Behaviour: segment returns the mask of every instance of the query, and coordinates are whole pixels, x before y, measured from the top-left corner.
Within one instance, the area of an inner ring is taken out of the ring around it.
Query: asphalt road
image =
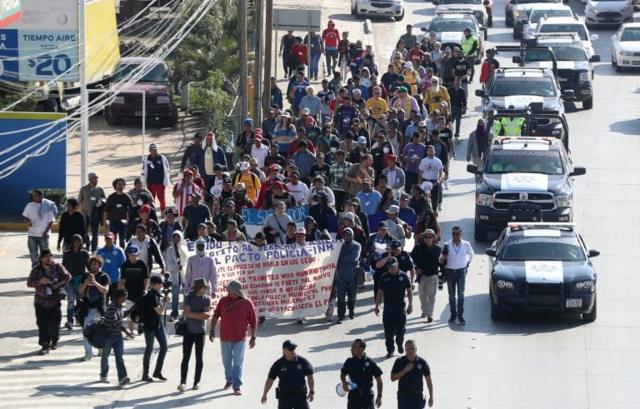
[[[435,406],[439,408],[513,409],[528,408],[595,409],[640,408],[636,392],[640,382],[640,283],[637,258],[640,253],[640,221],[637,210],[640,197],[640,111],[640,83],[638,73],[616,73],[610,66],[609,38],[613,30],[598,30],[601,39],[594,46],[604,61],[596,65],[595,108],[587,112],[568,105],[574,163],[587,167],[587,175],[577,179],[575,198],[575,220],[589,247],[601,250],[601,256],[593,260],[599,272],[598,285],[599,316],[596,322],[585,326],[578,317],[532,316],[496,324],[489,319],[487,256],[482,255],[488,243],[472,243],[474,178],[465,172],[465,140],[458,147],[460,152],[452,167],[451,188],[446,193],[441,222],[446,233],[455,223],[463,226],[477,253],[467,278],[466,327],[446,324],[449,314],[444,291],[437,294],[436,321],[430,325],[414,313],[408,320],[407,337],[417,340],[419,352],[431,365],[435,389]],[[364,338],[368,344],[367,353],[383,367],[385,386],[383,408],[395,407],[396,386],[388,380],[393,360],[386,360],[381,320],[373,314],[371,291],[360,292],[356,319],[337,326],[312,318],[303,328],[290,321],[269,320],[260,330],[256,348],[246,352],[243,397],[228,396],[220,389],[223,384],[218,344],[205,347],[205,369],[201,391],[176,394],[181,340],[171,336],[165,374],[170,379],[167,384],[148,386],[138,383],[124,391],[92,383],[98,378],[98,362],[78,363],[82,353],[79,332],[65,333],[59,350],[45,358],[35,357],[36,334],[30,294],[23,281],[27,273],[26,240],[22,234],[0,234],[0,309],[8,319],[0,320],[0,389],[5,407],[196,407],[214,404],[227,408],[257,408],[264,380],[271,363],[279,357],[281,341],[290,337],[300,345],[299,352],[314,364],[316,372],[316,400],[311,406],[318,408],[346,407],[346,402],[333,392],[342,363],[349,355],[349,346],[354,337]],[[433,14],[433,6],[423,1],[409,1],[404,22],[374,21],[373,39],[381,67],[407,23],[425,27]],[[359,27],[348,14],[348,3],[336,0],[323,0],[323,19],[333,18],[340,26]],[[498,2],[488,41],[495,43],[513,42],[509,29],[504,28],[502,0]],[[133,380],[140,375],[142,339],[127,342],[125,359]],[[472,96],[462,134],[467,136],[479,113],[479,100]],[[584,7],[574,0],[572,5],[579,15]],[[272,392],[267,408],[276,407]]]

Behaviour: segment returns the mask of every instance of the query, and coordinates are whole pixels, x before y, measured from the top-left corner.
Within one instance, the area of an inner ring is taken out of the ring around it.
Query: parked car
[[[168,65],[162,60],[145,57],[127,57],[121,59],[116,68],[113,79],[112,90],[121,81],[128,79],[131,75],[136,73],[141,66],[148,67],[147,72],[134,83],[119,91],[112,103],[106,107],[104,115],[107,122],[112,125],[119,125],[126,117],[140,117],[144,116],[142,100],[144,92],[146,118],[156,119],[168,126],[174,126],[178,119],[178,109],[174,102],[172,88],[170,82],[171,75]]]
[[[611,47],[612,57],[612,64],[617,71],[619,71],[623,68],[640,68],[640,23],[625,23],[620,28],[612,37],[612,43]]]
[[[403,0],[351,0],[351,14],[358,18],[378,16],[379,17],[391,17],[397,21],[401,21],[404,18],[405,12]]]
[[[588,0],[585,9],[585,18],[587,27],[590,27],[598,25],[619,25],[628,21],[633,21],[633,5],[631,0]]]

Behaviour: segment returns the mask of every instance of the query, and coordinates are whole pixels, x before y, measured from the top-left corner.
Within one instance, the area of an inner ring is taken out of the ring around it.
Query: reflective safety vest
[[[477,39],[474,35],[470,35],[468,38],[463,36],[463,39],[461,43],[461,48],[464,56],[466,57],[470,56],[470,53],[473,47],[474,42],[478,41],[477,40]]]
[[[503,117],[498,120],[493,122],[492,131],[495,136],[499,136],[502,130],[504,136],[521,136],[522,127],[526,119],[522,117],[517,117],[511,118]]]

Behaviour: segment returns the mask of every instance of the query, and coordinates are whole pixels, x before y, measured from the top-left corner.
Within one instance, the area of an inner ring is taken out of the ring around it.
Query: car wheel
[[[583,313],[582,315],[582,319],[583,321],[588,323],[593,322],[596,320],[597,316],[597,298],[594,298],[594,303],[592,309],[589,313]]]
[[[497,322],[504,321],[507,317],[507,316],[506,312],[496,305],[494,303],[491,294],[490,296],[490,310],[491,320],[495,322]]]
[[[396,17],[395,18],[396,21],[402,21],[404,18],[405,14],[405,10],[403,8],[401,15]]]
[[[593,96],[592,96],[587,99],[583,101],[583,109],[588,110],[589,110],[593,108]]]
[[[123,120],[122,117],[115,115],[111,113],[110,108],[107,107],[104,112],[105,119],[108,124],[114,126],[116,126],[121,125]]]
[[[477,223],[475,223],[474,226],[474,239],[478,242],[483,242],[487,241],[487,239],[488,233],[486,229],[481,226]]]

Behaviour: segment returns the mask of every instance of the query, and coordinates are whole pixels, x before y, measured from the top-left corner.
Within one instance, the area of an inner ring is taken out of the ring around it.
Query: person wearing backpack
[[[163,287],[164,281],[162,276],[155,275],[150,278],[150,289],[144,296],[144,307],[142,317],[145,341],[145,348],[143,360],[143,369],[142,380],[146,382],[153,382],[155,378],[166,382],[166,378],[162,375],[162,369],[168,348],[165,328],[161,318],[171,299],[167,292],[163,297],[161,293]],[[154,339],[157,339],[160,347],[153,376],[149,377],[149,370],[151,355],[154,344]]]
[[[185,322],[185,332],[182,347],[183,355],[181,365],[181,379],[178,387],[178,391],[185,392],[189,363],[193,347],[195,346],[195,353],[196,365],[193,386],[193,390],[198,390],[203,368],[203,353],[206,325],[206,321],[212,317],[213,313],[211,306],[212,299],[207,294],[209,285],[205,279],[196,279],[194,282],[194,288],[185,298],[183,303]]]
[[[127,307],[133,309],[138,300],[146,293],[149,282],[149,270],[145,262],[139,259],[140,249],[135,245],[129,245],[126,250],[127,260],[121,265],[121,277],[118,284],[119,288],[125,288],[128,293]],[[126,339],[133,339],[133,312],[128,322],[128,328],[131,333]]]
[[[95,255],[89,258],[88,265],[89,272],[85,274],[81,282],[79,292],[83,296],[84,302],[88,303],[88,312],[84,320],[84,328],[88,327],[92,321],[104,315],[106,307],[106,298],[110,285],[110,279],[108,275],[101,270],[104,263],[102,257]],[[92,347],[88,339],[84,337],[84,343],[85,355],[82,360],[89,361],[92,357]]]
[[[122,387],[130,383],[124,363],[123,355],[124,353],[124,346],[122,332],[125,332],[128,336],[132,335],[130,331],[124,326],[123,321],[124,315],[123,306],[127,300],[128,295],[126,289],[122,288],[118,288],[114,293],[113,300],[107,309],[104,317],[103,324],[108,334],[102,351],[101,360],[100,383],[108,383],[108,358],[112,349],[114,352],[118,376],[119,386]]]

